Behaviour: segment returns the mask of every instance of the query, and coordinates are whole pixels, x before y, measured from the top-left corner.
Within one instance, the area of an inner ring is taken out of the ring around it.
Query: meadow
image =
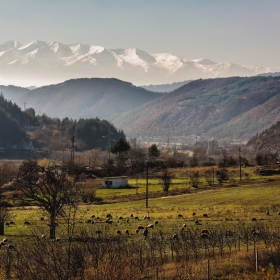
[[[131,189],[98,189],[96,195],[103,198],[101,204],[81,203],[77,209],[69,209],[65,216],[58,218],[57,236],[60,242],[48,240],[48,216],[37,207],[15,207],[10,209],[8,218],[15,223],[5,227],[5,237],[13,248],[21,248],[13,251],[3,244],[0,253],[0,274],[11,279],[36,279],[43,276],[36,270],[52,271],[52,277],[43,279],[248,279],[279,279],[280,235],[280,176],[262,177],[254,173],[252,168],[251,174],[241,181],[238,180],[238,170],[230,170],[237,176],[222,185],[211,187],[204,183],[198,188],[192,188],[183,175],[178,174],[168,193],[163,193],[159,180],[150,178],[148,207],[146,207],[145,192],[146,188],[145,179],[137,179],[138,187],[136,195],[136,179],[130,180]],[[78,275],[74,263],[83,258],[82,271]],[[188,192],[178,195],[173,189],[184,189]],[[23,260],[31,262],[27,270],[23,265]],[[7,273],[7,259],[11,261],[10,267]],[[29,250],[37,258],[30,257]],[[70,262],[62,261],[61,256]],[[153,193],[159,195],[153,198]],[[64,267],[62,272],[59,266]],[[144,234],[146,227],[148,232]],[[23,222],[28,221],[28,225]]]

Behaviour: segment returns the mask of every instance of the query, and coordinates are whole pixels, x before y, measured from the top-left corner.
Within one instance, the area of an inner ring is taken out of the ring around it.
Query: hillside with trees
[[[10,101],[5,99],[1,92],[0,99],[0,132],[1,130],[0,137],[0,147],[3,149],[11,149],[15,145],[25,141],[26,135],[24,129],[24,118],[25,118],[24,114],[18,106]]]
[[[160,96],[161,94],[148,91],[140,87],[136,87],[130,83],[115,79],[87,78],[77,79],[69,80],[63,83],[37,88],[33,90],[11,91],[3,92],[5,96],[18,104],[22,104],[27,102],[28,106],[34,108],[37,112],[46,114],[52,117],[56,117],[63,118],[67,117],[76,119],[83,118],[93,118],[97,117],[101,119],[113,120],[116,117]]]
[[[206,135],[217,139],[228,138],[235,138],[247,140],[259,132],[280,120],[280,77],[254,77],[248,78],[232,77],[228,78],[201,80],[193,81],[174,91],[166,94],[137,108],[133,112],[121,116],[114,121],[115,124],[123,128],[126,133],[138,137],[142,136],[159,139],[171,137],[174,139],[182,139],[191,135]]]
[[[121,130],[117,130],[111,123],[106,120],[101,120],[97,118],[73,120],[74,119],[65,118],[61,120],[57,118],[53,119],[44,115],[38,118],[43,125],[33,131],[33,139],[38,148],[44,147],[51,151],[63,151],[68,148],[71,148],[71,139],[74,135],[75,141],[75,146],[78,151],[83,151],[98,148],[106,151],[116,140],[122,137],[125,138],[124,132]]]
[[[70,140],[74,135],[76,150],[83,151],[98,148],[106,151],[116,140],[122,137],[125,138],[124,132],[118,129],[108,121],[97,118],[73,120],[67,117],[61,120],[57,118],[51,118],[44,114],[40,116],[36,114],[34,108],[29,108],[22,111],[19,106],[12,102],[7,100],[1,92],[0,99],[0,147],[4,157],[8,157],[15,152],[17,157],[28,156],[32,156],[28,151],[33,147],[35,151],[44,151],[44,154],[54,151],[63,151],[71,146]],[[32,147],[30,144],[30,138],[32,142]]]
[[[277,122],[277,123],[271,126],[267,129],[251,138],[248,142],[246,146],[252,151],[259,154],[275,154],[277,158],[279,156],[280,148],[280,140],[279,142],[280,136],[280,121]]]
[[[28,107],[33,107],[40,116],[43,112],[52,117],[79,119],[90,119],[95,118],[108,120],[118,128],[122,128],[128,137],[135,137],[154,142],[164,142],[168,139],[173,142],[192,143],[198,137],[221,139],[229,138],[247,141],[255,135],[280,120],[280,77],[271,77],[258,76],[254,77],[236,77],[199,80],[192,81],[173,91],[165,94],[152,92],[117,79],[103,79],[99,78],[70,80],[60,84],[42,87],[32,90],[7,88],[7,97],[18,104],[28,103]]]

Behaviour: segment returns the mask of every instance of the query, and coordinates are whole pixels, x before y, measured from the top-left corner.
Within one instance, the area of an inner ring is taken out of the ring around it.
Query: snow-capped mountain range
[[[0,84],[10,84],[24,86],[34,85],[39,86],[57,83],[73,78],[90,77],[112,77],[131,82],[136,85],[159,84],[170,83],[193,79],[238,76],[250,76],[274,71],[268,67],[247,66],[226,62],[215,62],[205,58],[202,58],[190,60],[167,53],[162,53],[150,54],[142,50],[136,48],[116,49],[108,49],[101,46],[79,44],[74,44],[68,45],[57,42],[38,41],[38,40],[24,45],[16,41],[8,41],[0,46]]]

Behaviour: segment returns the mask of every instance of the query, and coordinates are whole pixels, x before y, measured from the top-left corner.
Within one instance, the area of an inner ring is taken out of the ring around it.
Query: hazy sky
[[[80,43],[98,45],[108,48],[119,48],[136,47],[150,53],[167,52],[189,59],[204,57],[220,62],[233,62],[243,64],[251,64],[261,66],[269,66],[280,70],[280,0],[141,0],[0,0],[0,44],[10,40],[16,40],[22,43],[27,43],[35,40],[52,41],[58,41],[65,44]]]

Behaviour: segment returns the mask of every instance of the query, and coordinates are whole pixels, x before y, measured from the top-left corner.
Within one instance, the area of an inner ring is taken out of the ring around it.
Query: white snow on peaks
[[[129,64],[135,67],[139,67],[143,69],[144,69],[145,72],[147,72],[149,68],[149,64],[138,55],[138,50],[135,48],[130,48],[126,49],[123,49],[123,52],[119,51],[121,50],[118,51],[119,55],[119,57]]]
[[[89,50],[89,54],[97,54],[102,52],[106,49],[104,47],[98,46],[93,46],[91,45]]]
[[[215,62],[205,58],[201,58],[192,60],[190,60],[198,64],[205,65],[212,65],[217,63]]]
[[[182,58],[180,58],[169,53],[156,53],[158,54],[153,54],[153,55],[156,60],[155,66],[156,65],[160,67],[165,68],[171,73],[175,73],[178,69],[182,68],[185,63],[187,63],[187,60]]]
[[[90,46],[88,45],[86,45],[78,43],[79,44],[74,44],[69,46],[70,50],[71,48],[72,54],[73,54],[77,56],[78,55],[84,55],[88,53],[90,48]]]
[[[0,46],[0,60],[1,74],[6,75],[4,79],[22,79],[28,74],[31,80],[32,85],[34,79],[40,80],[46,80],[50,83],[78,76],[90,76],[95,75],[105,77],[114,77],[123,79],[127,79],[131,82],[136,84],[159,83],[173,82],[188,79],[237,76],[248,76],[262,73],[273,72],[273,69],[267,67],[245,66],[227,62],[223,63],[218,63],[205,58],[200,58],[189,60],[167,53],[162,53],[150,54],[140,49],[134,48],[107,49],[101,46],[91,45],[86,45],[78,43],[69,45],[54,41],[36,41],[23,45],[16,41],[8,41]],[[49,78],[51,72],[55,73],[53,78]]]
[[[0,51],[4,51],[15,48],[19,48],[22,44],[16,41],[11,41],[13,40],[9,41],[8,41],[1,45],[0,46]]]

